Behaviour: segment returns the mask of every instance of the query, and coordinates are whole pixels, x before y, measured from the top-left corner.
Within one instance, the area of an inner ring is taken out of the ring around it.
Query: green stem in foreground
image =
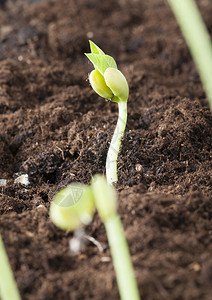
[[[209,101],[211,109],[212,111],[212,47],[211,40],[201,16],[195,3],[193,0],[168,0],[178,22],[184,35],[192,55],[197,67]]]
[[[119,111],[119,115],[117,123],[111,142],[108,152],[106,162],[106,173],[107,183],[110,184],[114,183],[118,181],[117,170],[117,160],[122,138],[125,130],[127,119],[127,102],[121,101],[119,103],[118,101]]]
[[[0,295],[2,300],[10,300],[8,299],[15,300],[19,300],[21,299],[18,291],[14,277],[10,266],[8,258],[6,252],[1,236],[0,237]]]
[[[106,220],[104,224],[106,229],[112,256],[118,284],[121,297],[122,300],[139,300],[140,298],[134,275],[133,268],[130,258],[130,255],[127,243],[125,238],[123,229],[122,224],[118,215],[114,213],[110,218]]]
[[[117,204],[116,193],[114,187],[110,185],[106,182],[105,178],[97,174],[93,179],[92,184],[92,188],[94,195],[95,203],[99,214],[105,226],[110,247],[117,279],[120,295],[122,300],[139,300],[140,298],[135,278],[129,250],[120,218],[117,212]]]

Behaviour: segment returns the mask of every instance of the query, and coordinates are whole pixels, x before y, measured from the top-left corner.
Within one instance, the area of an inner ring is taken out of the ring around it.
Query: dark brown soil
[[[93,68],[83,53],[89,51],[89,37],[107,53],[115,57],[121,70],[127,77],[130,87],[128,123],[118,161],[118,185],[119,209],[129,244],[141,296],[145,300],[167,299],[171,300],[212,299],[211,287],[212,283],[212,198],[212,161],[211,157],[212,141],[212,118],[204,92],[195,67],[183,38],[166,1],[160,0],[143,1],[47,0],[9,0],[0,2],[0,158],[0,178],[7,179],[7,187],[1,187],[0,202],[0,228],[22,297],[28,300],[79,299],[119,299],[118,291],[112,262],[104,257],[111,258],[104,227],[98,216],[86,230],[87,234],[95,238],[106,248],[104,253],[99,252],[95,245],[88,243],[79,255],[74,256],[70,253],[68,243],[73,234],[60,231],[51,223],[48,213],[49,204],[57,190],[73,181],[89,183],[93,175],[105,172],[105,161],[108,147],[117,118],[117,105],[103,100],[92,91],[87,80],[88,74]],[[212,4],[210,0],[202,0],[197,2],[208,28],[212,34]],[[17,173],[29,175],[30,183],[27,187],[13,183]]]

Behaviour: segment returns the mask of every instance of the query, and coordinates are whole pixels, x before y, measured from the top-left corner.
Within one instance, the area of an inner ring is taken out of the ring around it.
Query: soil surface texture
[[[116,59],[119,68],[127,78],[130,88],[128,107],[128,121],[118,159],[118,181],[116,188],[118,195],[119,211],[129,245],[140,293],[142,300],[207,300],[212,299],[212,151],[212,118],[207,99],[191,56],[170,8],[165,0],[121,0],[117,1],[77,0],[0,0],[0,179],[7,179],[6,186],[0,185],[0,229],[16,280],[23,300],[43,300],[120,299],[104,226],[96,213],[93,221],[85,230],[87,235],[96,239],[105,249],[101,252],[91,241],[87,242],[78,254],[70,253],[69,242],[74,233],[64,232],[55,227],[49,218],[49,206],[55,193],[72,182],[90,183],[92,176],[98,173],[105,174],[105,163],[107,152],[117,119],[117,105],[100,98],[89,86],[88,74],[93,68],[83,53],[89,52],[89,39],[93,40],[103,51]],[[212,36],[212,1],[200,0],[197,3],[209,31]],[[30,184],[26,186],[13,181],[22,174],[28,174]]]

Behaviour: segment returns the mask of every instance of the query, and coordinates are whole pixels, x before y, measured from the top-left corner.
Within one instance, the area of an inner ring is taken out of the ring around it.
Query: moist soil
[[[104,226],[96,213],[92,223],[85,230],[87,235],[96,239],[105,248],[102,252],[91,242],[87,242],[77,255],[70,252],[69,243],[74,234],[64,232],[55,227],[49,218],[49,206],[55,193],[72,182],[90,183],[92,176],[98,173],[104,174],[107,151],[117,119],[117,105],[100,98],[91,88],[87,79],[92,66],[84,55],[89,49],[88,38],[92,40],[116,59],[120,70],[125,74],[130,86],[130,94],[128,104],[128,121],[118,160],[118,182],[116,186],[118,197],[119,211],[129,245],[137,281],[142,299],[150,300],[163,299],[212,299],[212,245],[211,241],[212,191],[211,171],[212,119],[207,100],[196,69],[175,19],[166,1],[159,0],[143,1],[103,1],[85,0],[73,1],[5,0],[0,2],[0,158],[0,179],[7,179],[7,185],[0,187],[0,229],[22,298],[27,300],[80,299],[119,299],[116,280]],[[198,4],[210,34],[212,33],[212,3],[208,0],[201,0]],[[30,183],[27,187],[13,182],[21,174],[28,174]]]

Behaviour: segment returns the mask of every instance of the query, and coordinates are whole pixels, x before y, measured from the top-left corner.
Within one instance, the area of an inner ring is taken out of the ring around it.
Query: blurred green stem
[[[110,247],[114,266],[118,285],[120,294],[122,300],[140,300],[140,298],[131,260],[128,245],[125,236],[122,224],[119,216],[117,212],[117,203],[116,192],[113,186],[108,184],[106,180],[103,176],[97,175],[93,178],[92,185],[93,191],[97,210],[105,226]]]
[[[16,284],[10,265],[6,252],[1,236],[0,237],[0,295],[2,300],[21,300]]]
[[[139,292],[137,286],[132,264],[128,247],[125,237],[122,225],[120,218],[118,214],[114,214],[104,222],[105,226],[113,260],[115,270],[121,298],[123,300],[140,300]]]
[[[193,0],[168,0],[169,3],[173,11],[183,33],[188,45],[196,65],[200,75],[206,94],[208,98],[211,110],[212,110],[212,47],[211,40],[206,27],[204,23],[197,7]]]

